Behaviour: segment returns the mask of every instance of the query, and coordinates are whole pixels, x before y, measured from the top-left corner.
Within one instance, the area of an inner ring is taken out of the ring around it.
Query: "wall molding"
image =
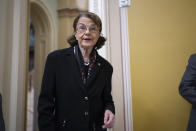
[[[13,10],[12,19],[13,23],[12,28],[13,29],[12,36],[12,50],[11,63],[11,67],[10,90],[9,94],[10,100],[8,103],[10,105],[8,110],[9,114],[9,118],[6,128],[7,126],[7,131],[19,130],[22,131],[24,130],[25,113],[24,115],[25,109],[25,93],[26,89],[25,85],[26,79],[26,61],[27,51],[26,53],[27,39],[28,34],[27,31],[27,25],[28,1],[24,0],[19,0],[17,1],[11,0],[8,1],[13,2]]]
[[[107,45],[106,45],[104,50],[100,52],[98,52],[107,58],[112,64],[114,66],[113,81],[113,96],[115,101],[116,107],[116,121],[117,123],[115,124],[113,129],[109,129],[109,131],[116,131],[120,130],[125,131],[133,131],[132,116],[132,105],[131,88],[130,55],[129,41],[128,26],[128,20],[127,9],[126,7],[120,8],[119,7],[119,1],[117,0],[91,0],[89,3],[89,11],[93,12],[97,14],[101,17],[103,24],[103,35],[107,37]]]
[[[43,2],[45,1],[39,0],[30,0],[30,6],[36,6],[34,7],[40,10],[36,10],[41,12],[37,12],[40,16],[40,17],[42,20],[43,22],[43,19],[47,19],[49,21],[48,23],[50,24],[46,25],[43,26],[47,26],[49,29],[48,28],[49,32],[51,32],[49,37],[50,39],[50,40],[46,42],[48,42],[48,46],[46,50],[46,53],[58,49],[57,34],[56,36],[57,32],[56,34],[57,30],[54,28],[56,28],[54,20],[54,16],[53,18],[52,14],[45,3]]]
[[[129,44],[128,21],[128,15],[127,8],[125,7],[121,8],[120,7],[121,23],[121,29],[122,47],[122,54],[123,70],[123,74],[124,92],[124,97],[125,115],[125,123],[126,131],[133,131],[132,108],[132,104],[131,87],[131,80],[130,63],[130,49]]]
[[[107,38],[109,38],[110,34],[109,36],[109,28],[108,24],[109,26],[108,10],[108,0],[89,0],[89,11],[94,13],[98,15],[100,18],[102,22],[102,35]],[[109,39],[107,39],[106,43],[102,48],[98,50],[98,52],[101,56],[110,61],[110,43]]]

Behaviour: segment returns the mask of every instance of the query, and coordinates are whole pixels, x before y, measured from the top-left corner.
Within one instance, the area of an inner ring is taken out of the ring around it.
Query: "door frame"
[[[105,58],[110,61],[114,68],[114,71],[112,80],[112,84],[113,86],[112,91],[116,108],[116,123],[113,128],[109,130],[118,131],[118,130],[125,131],[133,131],[132,108],[131,84],[130,59],[129,36],[128,29],[128,16],[127,7],[119,7],[119,0],[89,0],[89,11],[93,12],[99,15],[102,20],[103,30],[103,35],[107,38],[107,42],[105,47],[98,52]]]
[[[38,99],[40,92],[42,75],[43,73],[45,62],[45,60],[49,52],[50,52],[57,49],[58,45],[57,44],[57,36],[55,24],[54,19],[51,13],[48,8],[42,0],[30,0],[30,16],[32,20],[33,25],[35,30],[35,62],[34,66],[35,70],[34,75],[34,104],[33,123],[33,129],[34,131],[38,131],[38,126],[37,119],[38,115],[37,111]]]

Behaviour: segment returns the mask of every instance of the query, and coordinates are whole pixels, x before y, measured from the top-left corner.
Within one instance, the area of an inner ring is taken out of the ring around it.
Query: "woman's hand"
[[[110,110],[106,110],[104,116],[104,126],[103,124],[102,128],[112,128],[113,125],[115,120],[115,116]]]

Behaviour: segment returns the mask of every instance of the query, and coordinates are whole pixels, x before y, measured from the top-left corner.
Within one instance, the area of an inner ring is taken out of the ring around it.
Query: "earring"
[[[74,35],[76,40],[78,40],[76,36],[76,34]]]
[[[101,32],[100,35],[101,36],[103,37],[103,34]]]

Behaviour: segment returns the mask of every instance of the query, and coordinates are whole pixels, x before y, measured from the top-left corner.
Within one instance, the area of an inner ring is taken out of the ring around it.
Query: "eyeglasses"
[[[94,25],[87,28],[86,26],[87,25],[81,24],[77,27],[77,31],[80,33],[85,33],[87,30],[88,28],[88,30],[90,33],[94,33],[98,32],[98,28],[95,26]]]

